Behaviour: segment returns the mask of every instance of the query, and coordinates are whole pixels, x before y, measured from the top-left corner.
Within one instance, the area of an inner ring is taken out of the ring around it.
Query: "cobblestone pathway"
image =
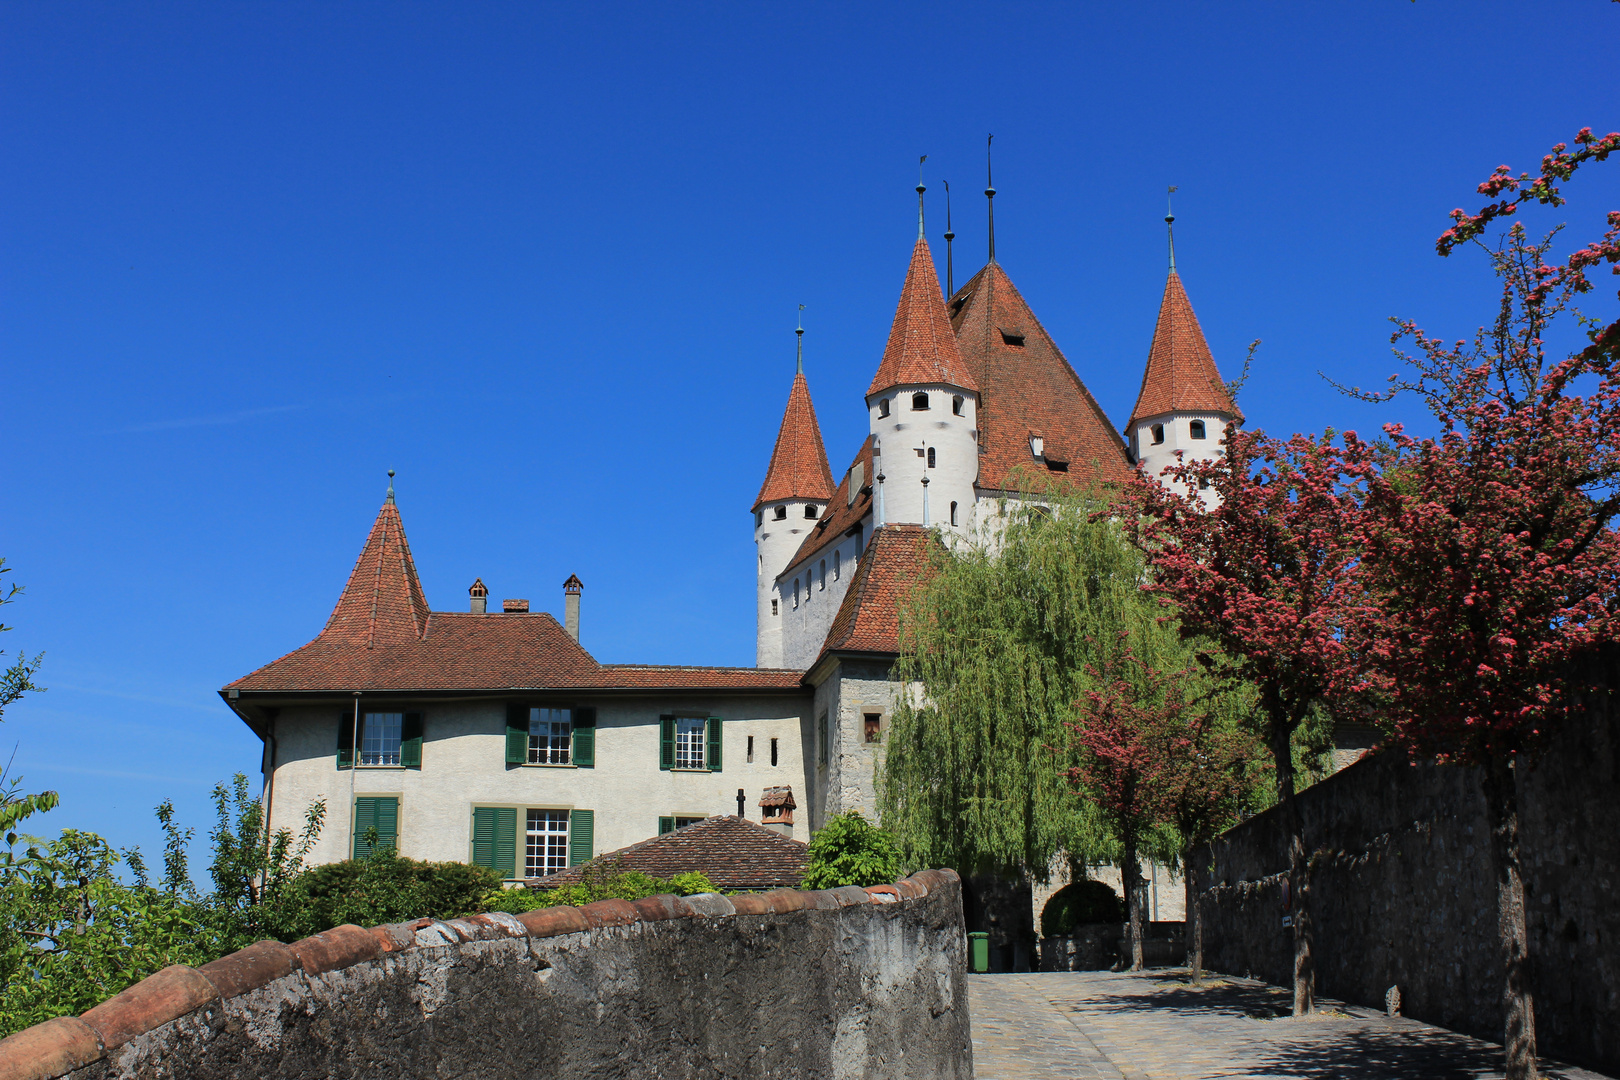
[[[1323,1001],[1323,1016],[1297,1023],[1286,1018],[1291,996],[1282,990],[1251,980],[1211,975],[1203,988],[1190,986],[1183,971],[1161,970],[1132,974],[1100,972],[968,975],[975,1069],[978,1080],[1204,1080],[1233,1077],[1269,1080],[1473,1080],[1502,1076],[1499,1048],[1449,1031],[1364,1008]],[[1542,1075],[1563,1080],[1608,1080],[1595,1073],[1544,1061]]]

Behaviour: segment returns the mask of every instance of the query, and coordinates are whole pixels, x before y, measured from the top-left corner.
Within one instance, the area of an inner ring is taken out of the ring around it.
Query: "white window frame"
[[[356,760],[361,767],[400,767],[404,711],[396,712],[361,712],[360,745],[357,749]],[[372,725],[373,716],[377,718],[379,728],[374,737]],[[374,744],[376,749],[367,749]]]
[[[531,707],[529,711],[527,760],[529,764],[554,765],[572,765],[573,710],[542,707]],[[564,729],[564,734],[558,735],[558,728]]]
[[[524,811],[524,842],[523,865],[526,877],[541,877],[567,869],[569,865],[572,814],[569,809],[549,807],[526,807]],[[561,833],[552,828],[560,817]],[[556,839],[561,836],[560,848]]]
[[[678,716],[674,718],[675,730],[675,750],[674,769],[685,771],[700,771],[708,768],[706,759],[708,717],[686,717]],[[692,730],[690,725],[695,725],[695,738]]]

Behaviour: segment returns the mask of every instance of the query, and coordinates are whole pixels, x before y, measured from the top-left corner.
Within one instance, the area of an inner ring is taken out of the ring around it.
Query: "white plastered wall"
[[[957,531],[965,531],[972,527],[979,451],[976,436],[976,394],[946,385],[893,387],[867,399],[870,430],[881,446],[881,454],[873,466],[883,475],[883,524],[926,524],[950,529],[950,503],[958,506]],[[927,392],[930,406],[925,410],[912,409],[913,394]],[[936,450],[936,466],[927,468],[926,449]],[[953,398],[963,397],[962,415],[953,414]],[[928,513],[925,521],[923,477],[930,479],[927,488]],[[889,416],[881,416],[881,401],[889,401]]]
[[[773,595],[780,603],[781,666],[799,669],[808,668],[818,658],[863,553],[860,547],[871,538],[871,518],[866,518],[857,536],[842,536],[829,542],[809,559],[783,575],[774,585]]]
[[[399,854],[430,861],[470,861],[472,807],[476,805],[593,810],[596,855],[656,836],[659,816],[705,816],[736,813],[737,788],[745,790],[745,817],[758,822],[760,797],[765,787],[791,785],[801,806],[809,800],[804,731],[811,695],[598,700],[595,767],[508,765],[505,761],[505,703],[488,699],[389,703],[389,709],[408,708],[424,712],[422,768],[336,769],[337,705],[285,708],[277,717],[271,827],[299,833],[307,807],[317,798],[326,802],[326,825],[310,860],[315,864],[346,859],[352,849],[352,795],[392,795],[400,797]],[[659,768],[661,714],[723,717],[722,771],[666,771]],[[804,815],[796,815],[792,838],[808,840]],[[755,762],[746,761],[747,737],[755,736]],[[770,766],[770,739],[778,739],[778,765]]]
[[[1130,434],[1132,455],[1146,475],[1168,483],[1168,478],[1160,476],[1164,470],[1177,464],[1179,450],[1184,461],[1214,460],[1223,456],[1224,429],[1231,418],[1221,412],[1173,413],[1144,418],[1133,425]],[[1191,438],[1191,423],[1202,420],[1205,428],[1205,439]],[[1207,508],[1216,505],[1217,499],[1213,489],[1199,493]],[[1152,427],[1163,424],[1164,438],[1163,443],[1153,443]]]
[[[783,639],[784,607],[772,613],[771,600],[779,598],[775,580],[799,549],[809,531],[814,529],[828,505],[822,501],[786,500],[762,504],[755,515],[756,578],[756,667],[775,668],[794,665],[784,660]],[[816,507],[816,517],[805,518],[805,506]],[[785,517],[778,521],[774,515],[778,507],[785,509]]]

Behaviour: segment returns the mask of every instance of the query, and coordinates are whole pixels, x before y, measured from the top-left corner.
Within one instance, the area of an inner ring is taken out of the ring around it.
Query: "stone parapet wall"
[[[291,945],[265,941],[200,968],[168,967],[82,1015],[49,1021],[0,1041],[0,1080],[259,1077],[529,1077],[943,1077],[970,1080],[972,1071],[960,881],[950,870],[927,870],[889,886],[725,896],[656,897],[442,921],[428,919],[368,929],[346,924]]]
[[[1418,1019],[1499,1042],[1503,1034],[1502,967],[1496,931],[1496,890],[1486,809],[1476,768],[1410,763],[1394,751],[1367,757],[1298,795],[1307,848],[1317,853],[1310,899],[1320,994],[1382,1008],[1388,987],[1399,986],[1403,1012]],[[1541,1051],[1611,1072],[1620,1070],[1620,828],[1620,717],[1598,685],[1588,695],[1588,713],[1561,732],[1519,784],[1534,1008]],[[1206,967],[1288,986],[1293,978],[1291,932],[1283,927],[1282,886],[1288,864],[1284,823],[1273,809],[1224,833],[1198,857]]]

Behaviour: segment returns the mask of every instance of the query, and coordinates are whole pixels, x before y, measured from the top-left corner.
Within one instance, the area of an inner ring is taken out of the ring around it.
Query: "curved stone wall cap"
[[[0,1080],[52,1080],[101,1059],[105,1054],[94,1030],[78,1017],[58,1017],[15,1033],[0,1041]]]
[[[371,928],[369,932],[377,939],[384,953],[402,951],[414,946],[416,929],[430,924],[432,920],[419,919],[398,923],[386,924]]]
[[[748,893],[729,897],[736,915],[762,915],[773,914],[775,910],[771,900],[763,894],[755,893]]]
[[[781,914],[804,910],[809,906],[805,898],[807,894],[799,890],[782,888],[768,891],[761,895],[771,903],[773,912]]]
[[[489,925],[495,932],[488,936],[495,938],[506,937],[526,937],[529,933],[522,923],[513,915],[503,912],[487,912],[469,916],[467,921],[477,924]]]
[[[346,968],[381,955],[383,947],[376,937],[361,927],[351,924],[343,924],[294,943],[291,948],[296,955],[303,970],[308,974],[313,975]]]
[[[864,888],[852,885],[835,888],[829,892],[837,898],[841,906],[853,906],[871,903],[872,899]]]
[[[831,890],[816,890],[804,892],[806,908],[812,910],[836,910],[845,906]]]
[[[298,958],[290,947],[280,941],[264,940],[204,965],[198,970],[214,987],[222,999],[228,999],[258,988],[290,974],[298,968]]]
[[[202,1006],[220,1000],[213,984],[196,970],[186,965],[174,965],[161,970],[88,1011],[80,1018],[95,1032],[106,1052],[116,1049],[138,1036],[153,1030]]]
[[[684,898],[695,914],[704,917],[712,918],[729,916],[735,914],[734,905],[725,897],[717,893],[703,893]]]
[[[866,887],[864,891],[871,897],[872,902],[885,903],[895,903],[900,901],[901,897],[896,887],[892,885],[878,885]]]
[[[661,921],[678,918],[692,917],[695,913],[682,897],[671,894],[657,894],[630,902],[644,921]]]
[[[928,889],[920,883],[907,878],[895,882],[894,887],[898,895],[903,899],[918,899],[926,896]]]
[[[531,937],[550,937],[585,931],[588,927],[586,919],[577,907],[562,905],[531,910],[517,916],[518,920],[526,929]]]
[[[440,947],[460,944],[463,939],[456,929],[448,923],[434,918],[416,930],[414,936],[414,947]]]
[[[590,928],[605,926],[627,925],[639,921],[639,913],[628,901],[618,898],[610,898],[589,903],[579,909]]]

